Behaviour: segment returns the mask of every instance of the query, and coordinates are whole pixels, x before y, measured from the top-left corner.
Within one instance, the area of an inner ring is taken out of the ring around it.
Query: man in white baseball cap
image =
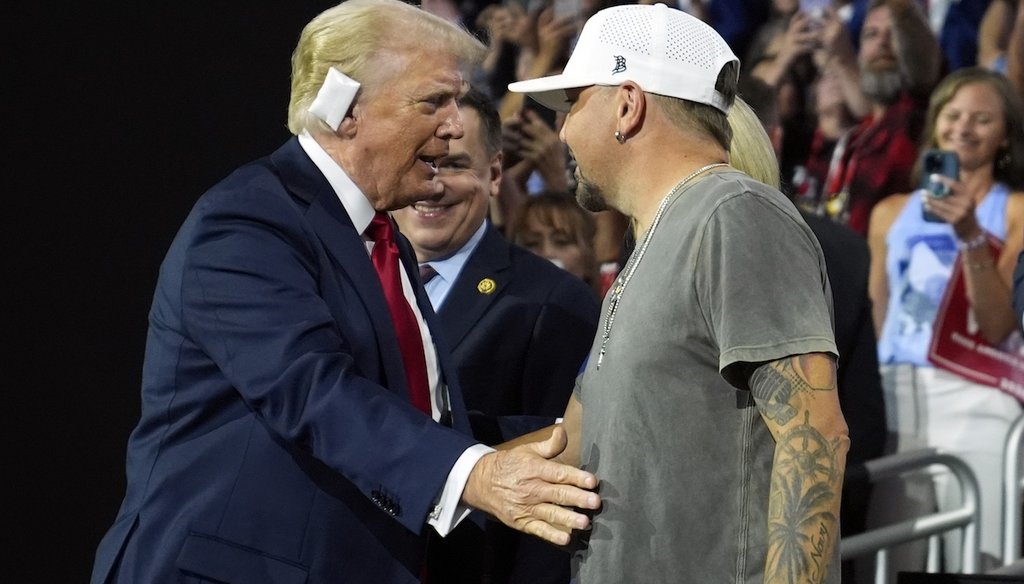
[[[605,299],[597,337],[563,420],[570,443],[558,460],[587,469],[601,478],[602,509],[593,517],[592,530],[579,534],[572,567],[578,584],[614,582],[838,582],[839,501],[849,437],[836,394],[837,349],[833,338],[831,296],[820,246],[792,204],[780,192],[728,166],[732,130],[726,115],[735,98],[739,66],[732,50],[712,28],[685,13],[659,4],[619,6],[602,10],[589,19],[562,74],[510,84],[548,107],[568,112],[560,136],[577,160],[577,199],[587,209],[615,208],[630,217],[637,236],[636,248]]]

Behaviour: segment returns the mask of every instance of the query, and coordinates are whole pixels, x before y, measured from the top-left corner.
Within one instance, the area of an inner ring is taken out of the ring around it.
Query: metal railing
[[[845,560],[866,555],[875,551],[875,584],[886,584],[888,577],[888,549],[894,546],[927,538],[929,550],[927,572],[938,572],[939,535],[959,528],[963,530],[961,553],[961,572],[968,574],[978,573],[980,559],[978,526],[980,522],[979,487],[975,475],[962,459],[931,447],[882,457],[865,463],[868,479],[873,483],[911,471],[922,471],[933,465],[939,465],[948,468],[960,484],[962,499],[960,507],[921,516],[898,523],[877,528],[841,540],[841,557]]]
[[[1004,468],[1004,516],[1003,527],[1004,531],[1002,561],[1004,566],[1010,565],[1021,558],[1022,493],[1024,493],[1024,415],[1021,415],[1011,427],[1006,440]]]

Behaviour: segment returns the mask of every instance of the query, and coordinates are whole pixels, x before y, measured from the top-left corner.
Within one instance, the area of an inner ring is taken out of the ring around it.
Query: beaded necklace
[[[612,288],[608,306],[608,311],[603,328],[602,342],[597,361],[596,370],[600,369],[610,337],[617,309],[623,293],[632,278],[646,251],[668,204],[690,181],[700,174],[710,169],[727,165],[727,163],[721,162],[706,165],[689,174],[676,184],[662,200],[640,246],[630,257],[620,277]]]

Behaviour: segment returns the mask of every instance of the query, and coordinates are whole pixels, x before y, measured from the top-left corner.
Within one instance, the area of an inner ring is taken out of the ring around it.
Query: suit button
[[[375,489],[370,494],[371,501],[381,509],[392,516],[396,516],[401,514],[401,506],[389,495],[379,489]]]

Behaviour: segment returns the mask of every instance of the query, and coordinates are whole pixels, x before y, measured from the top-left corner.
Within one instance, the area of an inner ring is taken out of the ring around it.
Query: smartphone
[[[822,26],[826,9],[832,5],[832,0],[799,0],[799,11],[810,18],[810,25],[814,30]]]
[[[820,20],[823,16],[827,8],[832,5],[832,0],[799,0],[799,11],[811,17],[816,20]]]
[[[950,192],[946,185],[937,181],[932,181],[931,177],[934,173],[959,181],[959,160],[956,152],[934,149],[930,149],[921,154],[921,171],[920,188],[926,190],[931,197],[942,197],[949,196]],[[932,222],[943,222],[943,219],[923,210],[923,219]]]
[[[565,16],[577,18],[581,15],[581,0],[553,0],[553,16],[556,18],[567,17]]]

